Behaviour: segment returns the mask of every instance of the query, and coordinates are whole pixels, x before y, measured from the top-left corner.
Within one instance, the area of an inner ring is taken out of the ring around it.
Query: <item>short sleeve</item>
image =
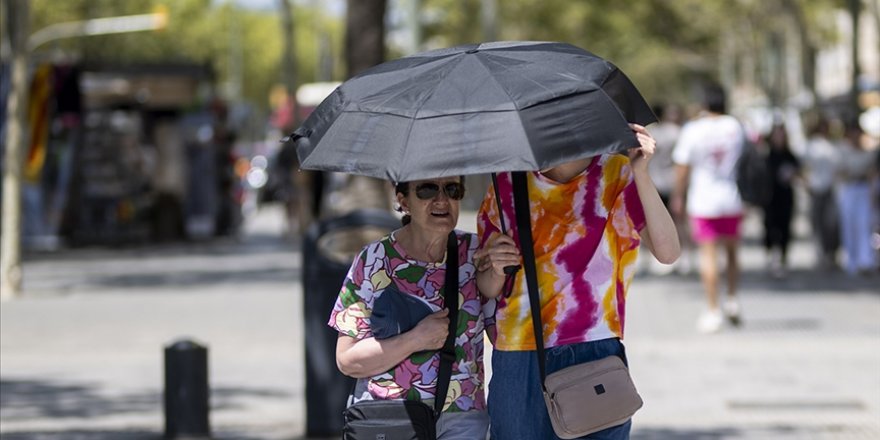
[[[367,246],[358,256],[353,263],[342,285],[339,295],[329,318],[328,325],[343,334],[359,339],[370,338],[372,334],[370,327],[370,318],[372,314],[372,307],[378,288],[384,289],[391,282],[384,269],[383,247],[381,243],[375,243]]]
[[[619,174],[622,180],[623,188],[617,197],[612,215],[620,233],[621,228],[618,222],[624,219],[628,219],[625,223],[629,224],[636,231],[642,230],[646,225],[646,220],[643,206],[639,196],[637,187],[635,183],[631,165],[627,159],[627,163],[623,165]]]

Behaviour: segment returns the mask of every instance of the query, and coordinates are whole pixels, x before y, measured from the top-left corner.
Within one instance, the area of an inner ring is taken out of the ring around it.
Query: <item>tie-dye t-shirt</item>
[[[434,312],[442,309],[445,278],[445,263],[429,263],[408,258],[396,239],[396,231],[387,237],[366,246],[353,263],[331,314],[328,325],[341,333],[359,339],[372,338],[370,320],[375,301],[391,286],[401,293],[415,296],[425,301]],[[485,409],[483,361],[484,299],[478,292],[475,281],[474,253],[477,249],[477,235],[456,230],[459,243],[459,310],[455,357],[444,411],[455,412]],[[433,399],[436,393],[437,377],[440,362],[438,351],[417,352],[391,370],[368,379],[366,387],[373,399],[399,399],[420,400]]]
[[[532,230],[540,294],[545,348],[623,336],[625,317],[625,299],[628,286],[633,277],[640,239],[639,232],[645,225],[644,214],[627,156],[613,154],[596,157],[580,175],[565,183],[557,183],[537,172],[527,173],[528,179]],[[513,279],[509,297],[499,296],[495,320],[497,335],[494,346],[501,351],[536,350],[524,270],[520,270]],[[491,185],[478,214],[478,233],[482,245],[494,234],[501,233],[494,189]],[[518,243],[510,173],[498,174],[498,183],[505,224]]]

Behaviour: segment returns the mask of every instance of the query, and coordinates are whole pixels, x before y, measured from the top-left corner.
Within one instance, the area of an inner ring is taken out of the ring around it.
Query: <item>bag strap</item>
[[[434,411],[438,416],[441,412],[448,392],[448,388],[451,377],[452,365],[455,359],[455,342],[458,325],[459,297],[459,281],[458,242],[457,236],[454,230],[449,233],[447,240],[446,269],[445,285],[443,290],[444,304],[449,311],[449,326],[447,338],[443,347],[439,352],[440,356],[440,361]]]
[[[449,233],[447,240],[446,269],[445,282],[443,292],[444,304],[449,310],[449,332],[443,347],[438,352],[440,356],[440,362],[438,370],[438,378],[434,409],[436,415],[440,414],[445,402],[451,377],[452,365],[455,359],[455,342],[458,323],[458,295],[459,291],[458,286],[459,271],[458,254],[458,239],[454,230]],[[350,400],[354,395],[359,380],[356,380],[352,388]]]
[[[528,194],[528,184],[526,172],[512,172],[514,204],[516,218],[517,230],[527,285],[538,361],[542,390],[547,391],[544,382],[546,377],[545,354],[540,307],[540,301],[530,217],[530,204]]]

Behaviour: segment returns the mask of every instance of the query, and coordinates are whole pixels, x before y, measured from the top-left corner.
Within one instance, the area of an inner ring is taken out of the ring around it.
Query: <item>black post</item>
[[[165,438],[174,439],[183,437],[190,438],[210,438],[209,413],[208,359],[207,348],[189,340],[180,340],[164,348],[165,391],[164,395],[165,427]]]

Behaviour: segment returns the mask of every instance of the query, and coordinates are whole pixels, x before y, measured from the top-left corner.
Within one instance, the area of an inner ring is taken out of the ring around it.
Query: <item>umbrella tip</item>
[[[284,137],[280,140],[281,143],[285,143],[291,141],[295,141],[301,138],[307,138],[312,134],[312,130],[306,130],[301,134],[297,130]]]

